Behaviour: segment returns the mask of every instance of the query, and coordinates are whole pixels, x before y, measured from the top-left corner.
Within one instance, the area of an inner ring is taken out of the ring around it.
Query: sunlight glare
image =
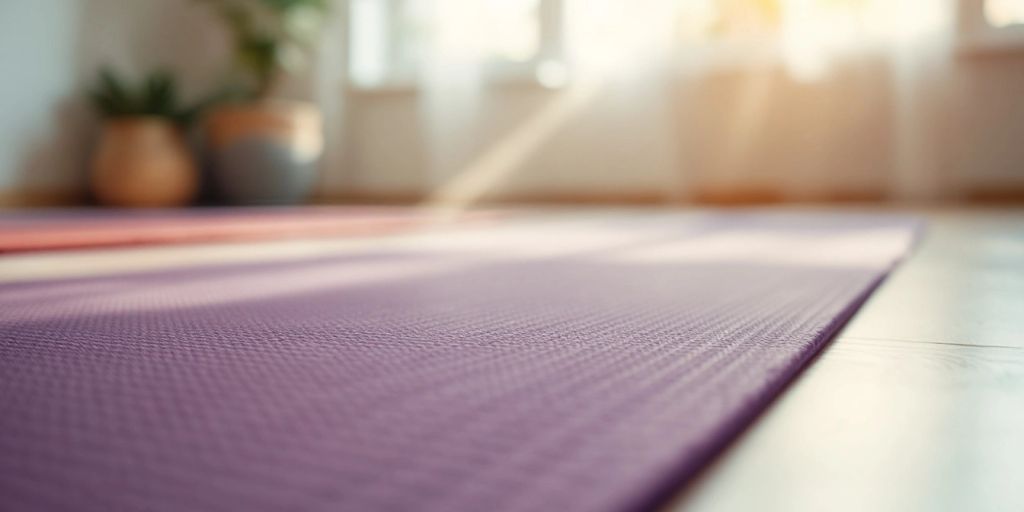
[[[1024,0],[986,0],[984,3],[984,13],[985,19],[989,25],[997,28],[1001,28],[1016,25],[1024,24]]]

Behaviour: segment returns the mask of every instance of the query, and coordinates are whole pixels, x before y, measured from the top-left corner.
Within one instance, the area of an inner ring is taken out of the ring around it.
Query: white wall
[[[549,130],[537,145],[527,145],[493,185],[492,198],[572,198],[583,195],[607,197],[656,197],[673,193],[663,185],[675,181],[677,164],[671,104],[672,90],[662,82],[602,83],[586,103],[577,109],[561,105],[573,101],[574,89],[552,91],[533,86],[511,86],[485,92],[475,102],[476,110],[457,126],[437,127],[436,116],[424,109],[421,96],[411,92],[356,95],[350,98],[352,137],[345,173],[347,178],[340,191],[358,196],[420,197],[443,186],[467,170],[478,168],[477,162],[509,140],[519,137],[522,129]],[[437,141],[437,130],[451,130],[450,141]],[[556,119],[538,128],[534,119]],[[550,114],[561,109],[573,110],[563,116]]]
[[[658,76],[651,82],[621,80],[609,83],[598,97],[569,120],[494,189],[492,197],[519,198],[601,197],[684,199],[733,190],[768,191],[789,199],[891,198],[913,200],[958,199],[981,193],[1024,190],[1024,101],[1018,100],[1024,88],[1024,53],[962,58],[949,52],[928,70],[909,73],[886,55],[867,56],[845,62],[819,81],[808,83],[792,79],[781,66],[750,71],[715,71],[698,75]],[[353,140],[346,170],[348,191],[357,196],[424,196],[443,182],[430,167],[432,149],[420,95],[395,93],[351,97]],[[449,165],[447,178],[489,147],[497,145],[559,92],[498,88],[484,94],[479,113],[465,130],[471,152]]]
[[[5,72],[0,84],[0,198],[9,203],[63,200],[79,196],[83,190],[88,157],[95,133],[95,116],[81,94],[92,82],[100,65],[107,64],[124,73],[137,74],[159,67],[171,69],[180,77],[187,93],[195,93],[211,85],[219,75],[227,45],[213,18],[193,2],[177,0],[7,0],[0,3],[0,62]]]
[[[922,58],[891,55],[850,59],[817,83],[796,82],[780,68],[685,75],[663,62],[611,75],[585,105],[571,113],[498,180],[493,196],[545,198],[608,197],[687,198],[704,189],[782,185],[786,197],[883,195],[899,198],[957,198],[978,190],[1024,189],[1024,103],[1017,98],[1024,89],[1024,52],[962,58],[947,48]],[[11,0],[0,2],[0,62],[5,72],[0,84],[0,199],[81,192],[91,140],[95,135],[93,116],[80,94],[103,62],[132,73],[167,65],[183,78],[187,91],[195,93],[217,82],[227,57],[227,43],[211,15],[193,2],[182,0]],[[569,92],[526,87],[495,87],[478,90],[473,110],[447,115],[448,101],[413,91],[388,94],[354,95],[343,101],[344,52],[338,46],[322,58],[313,84],[328,113],[328,142],[322,193],[328,196],[421,197],[437,189],[559,103]],[[344,38],[337,19],[331,32],[336,47]]]
[[[74,123],[75,113],[66,100],[75,88],[76,73],[75,51],[80,3],[66,0],[41,0],[37,1],[9,1],[0,3],[0,58],[4,71],[0,87],[0,192],[14,190],[33,192],[75,188],[78,178],[75,171],[80,150],[77,129],[64,123]]]
[[[690,198],[767,195],[785,199],[854,199],[945,200],[1003,191],[1024,196],[1024,103],[1017,98],[1024,89],[1024,49],[996,54],[959,55],[951,27],[916,40],[872,45],[835,59],[826,73],[812,80],[794,78],[783,62],[745,67],[693,64],[694,55],[631,55],[623,68],[607,76],[601,91],[492,186],[491,198],[660,198],[670,202]],[[516,132],[569,92],[486,85],[472,96],[453,88],[447,100],[437,101],[442,89],[353,95],[349,100],[351,139],[344,168],[346,192],[356,196],[423,197],[474,167],[473,163],[515,138]],[[671,17],[644,25],[651,32],[671,32]],[[460,119],[440,125],[437,119],[447,113]]]
[[[956,199],[1002,191],[1024,192],[1024,104],[1017,98],[1024,85],[1024,53],[965,57],[948,48],[909,65],[888,54],[872,54],[844,61],[819,82],[804,83],[790,78],[782,69],[714,74],[683,83],[677,107],[686,127],[680,138],[685,157],[681,172],[712,188],[782,185],[783,196],[794,198],[879,196],[900,199]],[[737,125],[752,124],[745,132]]]
[[[426,197],[466,182],[482,186],[484,199],[669,198],[678,196],[678,144],[669,56],[673,34],[671,3],[661,1],[603,2],[573,0],[565,2],[567,23],[562,44],[573,75],[564,89],[547,90],[525,76],[506,81],[487,81],[480,63],[459,53],[436,48],[411,88],[378,92],[354,92],[348,99],[350,134],[345,168],[347,188],[342,195],[396,197]],[[628,14],[633,23],[616,23]]]

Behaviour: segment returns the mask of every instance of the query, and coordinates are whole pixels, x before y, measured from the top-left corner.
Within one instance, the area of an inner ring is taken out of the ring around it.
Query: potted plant
[[[205,105],[184,106],[180,103],[176,81],[170,74],[160,71],[151,73],[134,87],[108,69],[102,69],[99,74],[98,83],[90,93],[92,101],[104,120],[100,141],[92,162],[91,187],[97,200],[108,205],[134,207],[162,207],[179,206],[189,203],[195,196],[198,186],[197,169],[184,139],[183,130],[198,114]]]
[[[275,96],[283,77],[298,69],[318,36],[323,19],[328,10],[328,0],[199,0],[215,10],[231,33],[234,46],[234,89],[241,92],[239,100],[222,105],[210,114],[205,124],[212,157],[214,182],[228,201],[241,204],[283,204],[300,202],[308,196],[315,180],[316,165],[322,150],[322,122],[319,110],[312,103],[281,99]]]

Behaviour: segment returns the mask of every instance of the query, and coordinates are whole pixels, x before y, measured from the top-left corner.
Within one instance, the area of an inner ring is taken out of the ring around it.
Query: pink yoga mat
[[[414,228],[428,220],[425,215],[412,209],[379,207],[303,207],[297,208],[210,208],[153,211],[107,210],[52,210],[19,212],[0,215],[0,252],[16,252],[135,245],[250,240],[303,237],[345,236],[390,233]]]

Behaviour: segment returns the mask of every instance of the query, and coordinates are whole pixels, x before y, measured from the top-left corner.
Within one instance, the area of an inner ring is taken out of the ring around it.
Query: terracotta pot
[[[275,100],[225,106],[216,110],[208,117],[206,128],[212,157],[214,182],[220,192],[229,202],[237,204],[292,204],[301,202],[309,196],[316,178],[316,167],[323,148],[322,119],[317,107],[307,103]]]
[[[185,205],[193,199],[197,191],[198,179],[197,170],[180,130],[173,124],[161,118],[149,117],[137,117],[111,120],[105,124],[99,146],[93,161],[91,185],[96,198],[102,203],[114,206],[137,207],[168,207]]]

